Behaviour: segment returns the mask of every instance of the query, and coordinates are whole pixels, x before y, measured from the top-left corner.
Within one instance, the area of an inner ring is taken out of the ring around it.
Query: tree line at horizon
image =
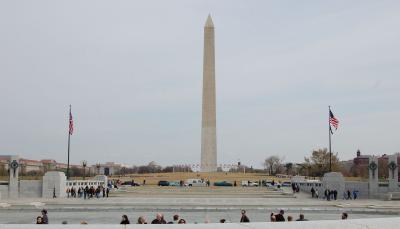
[[[284,162],[284,158],[277,155],[272,155],[267,157],[262,164],[264,168],[260,169],[242,164],[232,167],[227,171],[223,171],[223,168],[218,167],[217,172],[233,172],[260,173],[273,176],[278,174],[293,175],[298,175],[312,177],[322,177],[325,173],[329,172],[329,151],[326,148],[318,149],[312,151],[310,157],[305,157],[303,163]],[[153,161],[146,165],[123,167],[114,174],[117,175],[140,174],[152,173],[192,172],[194,172],[190,165],[182,165],[162,166]],[[341,172],[344,176],[363,177],[368,177],[368,172],[367,168],[359,168],[354,165],[349,169],[344,166],[342,162],[339,161],[338,153],[332,153],[332,172]],[[48,171],[59,171],[66,172],[66,169],[53,169],[43,168],[43,170],[25,172],[23,167],[20,171],[20,176],[42,176]],[[84,176],[84,172],[82,168],[74,167],[70,167],[70,175],[73,177],[80,177]],[[383,178],[387,177],[387,165],[383,162],[379,160],[379,177]],[[8,176],[8,172],[4,164],[0,164],[0,176]],[[94,171],[86,168],[85,175],[88,177],[98,174]]]

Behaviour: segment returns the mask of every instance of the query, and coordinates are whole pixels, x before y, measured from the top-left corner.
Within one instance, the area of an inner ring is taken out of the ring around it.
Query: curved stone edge
[[[221,229],[244,229],[242,228],[261,229],[269,228],[278,229],[288,229],[319,228],[330,229],[365,228],[371,229],[396,228],[400,223],[400,217],[396,217],[392,218],[384,218],[364,219],[342,220],[307,221],[299,222],[281,222],[249,223],[239,224],[241,223],[231,223],[221,224],[217,223],[203,224],[194,224],[178,225],[174,224],[156,225],[138,225],[134,224],[128,225],[108,224],[101,224],[81,225],[77,224],[65,225],[55,224],[43,225],[11,224],[0,224],[0,228],[5,229],[21,229],[29,227],[30,228],[43,228],[43,227],[55,229],[75,228],[96,229],[103,229],[142,228],[160,228],[164,229],[169,228],[198,228]]]

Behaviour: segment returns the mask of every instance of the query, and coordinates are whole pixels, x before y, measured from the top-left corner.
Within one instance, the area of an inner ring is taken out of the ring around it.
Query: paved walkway
[[[72,198],[54,199],[30,199],[0,200],[0,209],[33,209],[43,207],[57,209],[117,209],[121,208],[142,209],[156,209],[158,208],[167,209],[239,209],[243,208],[250,209],[269,209],[273,208],[294,209],[323,210],[346,209],[357,211],[400,212],[400,201],[365,200],[367,199],[351,200],[326,201],[319,199],[312,199],[309,194],[301,193],[291,195],[270,190],[266,191],[258,188],[238,189],[220,189],[210,192],[205,189],[193,189],[188,191],[184,194],[176,189],[161,189],[154,187],[150,189],[141,189],[113,192],[110,198],[95,198],[88,200]],[[152,190],[146,195],[142,192],[148,190]]]

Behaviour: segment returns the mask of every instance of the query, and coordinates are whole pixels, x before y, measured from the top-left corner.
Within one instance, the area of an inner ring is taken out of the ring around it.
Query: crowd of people
[[[336,190],[325,189],[324,194],[322,198],[325,200],[329,201],[338,199],[338,191]],[[354,189],[352,193],[350,190],[348,190],[343,193],[343,199],[349,200],[352,199],[356,200],[358,197],[358,191]],[[320,198],[319,190],[318,189],[314,189],[314,187],[312,187],[310,191],[311,191],[311,194],[312,198]]]
[[[88,187],[90,186],[85,186],[87,187],[81,187],[77,188],[73,187],[69,188],[66,189],[67,198],[80,198],[89,199],[94,197],[98,198],[102,197],[104,198],[109,196],[109,193],[110,191],[108,187],[105,187],[99,186],[95,188],[94,186]]]
[[[149,223],[144,216],[139,216],[135,224],[182,224],[186,224],[186,220],[180,217],[179,215],[175,214],[170,221],[166,220],[163,214],[157,213],[154,219]],[[308,221],[303,214],[299,214],[298,219],[294,220],[294,219],[291,215],[285,216],[284,210],[281,210],[277,213],[271,213],[269,217],[269,222],[283,222],[288,221],[286,222],[297,221]],[[43,209],[41,212],[41,215],[36,218],[36,224],[48,224],[49,222],[47,214],[47,210]],[[247,215],[246,210],[241,210],[240,223],[249,223],[250,219]],[[132,224],[127,215],[122,215],[122,220],[121,218],[120,224]],[[348,219],[348,214],[344,211],[341,216],[341,219],[344,220]],[[218,223],[226,223],[226,219],[220,219]],[[87,221],[81,221],[81,224],[87,224]],[[207,219],[204,223],[211,223]],[[67,221],[63,221],[62,224],[67,224]]]

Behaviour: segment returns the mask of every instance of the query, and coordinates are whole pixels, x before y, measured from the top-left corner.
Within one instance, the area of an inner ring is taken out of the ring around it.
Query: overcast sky
[[[209,12],[213,17],[216,34],[217,138],[218,146],[218,163],[233,163],[240,159],[244,164],[260,167],[263,160],[270,155],[279,154],[287,161],[301,162],[314,149],[328,147],[328,104],[341,123],[333,138],[333,151],[338,152],[340,160],[353,158],[358,148],[365,154],[389,154],[400,151],[400,1],[260,1],[148,1],[40,1],[24,1],[2,0],[0,4],[0,154],[17,154],[25,158],[37,159],[52,158],[60,162],[67,162],[68,107],[71,103],[75,126],[71,141],[71,160],[74,164],[86,159],[90,163],[112,161],[138,165],[154,161],[163,165],[199,163],[200,155],[203,40],[203,27]]]

